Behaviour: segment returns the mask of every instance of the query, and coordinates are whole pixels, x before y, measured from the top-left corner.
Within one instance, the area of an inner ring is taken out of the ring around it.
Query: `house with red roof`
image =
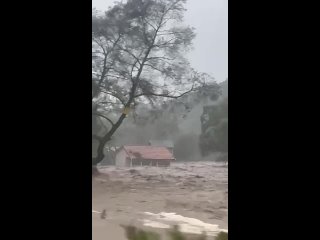
[[[161,146],[129,146],[125,145],[118,150],[115,157],[115,165],[121,167],[144,166],[156,166],[163,167],[170,166],[170,163],[175,160],[173,155],[168,148]]]

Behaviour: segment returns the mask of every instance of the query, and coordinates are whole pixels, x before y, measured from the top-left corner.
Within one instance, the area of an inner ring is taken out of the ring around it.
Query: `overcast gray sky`
[[[228,0],[188,0],[186,5],[187,9],[185,16],[185,23],[193,27],[195,27],[197,35],[194,41],[194,50],[189,55],[189,59],[193,68],[199,71],[208,73],[215,78],[217,82],[225,81],[228,76]],[[99,10],[104,11],[113,4],[114,0],[92,0],[92,5]]]

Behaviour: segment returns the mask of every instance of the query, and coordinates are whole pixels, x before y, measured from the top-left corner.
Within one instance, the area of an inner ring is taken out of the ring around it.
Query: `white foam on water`
[[[171,223],[171,227],[173,225],[178,225],[180,229],[180,231],[185,233],[202,234],[204,231],[207,235],[211,236],[215,236],[220,232],[228,232],[228,230],[226,229],[220,229],[218,225],[206,223],[198,219],[185,217],[180,215],[178,215],[175,213],[169,213],[163,212],[156,214],[149,212],[147,212],[143,213],[147,215],[152,218],[154,219],[150,220],[144,220],[144,225],[147,226],[151,227],[158,228],[157,226],[162,226],[162,228],[168,228],[169,225],[163,223],[163,222],[167,222]]]
[[[155,221],[144,219],[143,222],[144,222],[144,226],[146,226],[156,228],[170,228],[170,225],[165,224]]]

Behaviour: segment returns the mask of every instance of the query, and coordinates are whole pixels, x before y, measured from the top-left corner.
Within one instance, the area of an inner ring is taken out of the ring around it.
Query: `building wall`
[[[146,159],[134,159],[133,162],[133,166],[156,166],[163,167],[170,166],[170,164],[171,160],[162,160]]]
[[[119,167],[123,167],[128,166],[128,164],[127,160],[126,160],[128,156],[126,152],[122,149],[123,150],[119,150],[121,151],[117,153],[115,159],[115,165]]]
[[[171,160],[162,160],[144,159],[133,159],[132,165],[135,166],[156,166],[163,167],[170,166]],[[121,151],[116,154],[115,161],[115,165],[119,167],[129,167],[131,166],[131,162],[127,153],[122,149]]]
[[[171,160],[158,160],[157,162],[159,167],[165,167],[170,166]]]

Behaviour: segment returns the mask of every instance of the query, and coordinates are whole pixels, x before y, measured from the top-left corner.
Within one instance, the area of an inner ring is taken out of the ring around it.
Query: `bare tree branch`
[[[151,24],[145,17],[144,20],[144,21],[155,30],[156,30],[156,27]]]
[[[167,30],[161,30],[163,31],[159,31],[158,35],[160,36],[167,35],[165,36],[172,35],[181,34],[179,33],[183,34],[184,32],[175,31]]]
[[[107,120],[113,127],[114,125],[114,124],[112,120],[100,113],[96,112],[92,112],[92,114],[103,118]]]
[[[165,73],[164,70],[159,69],[156,67],[150,64],[145,64],[145,66],[151,67],[153,69],[159,71],[159,72],[164,74]]]
[[[141,74],[145,64],[151,51],[154,46],[155,40],[157,36],[159,30],[161,26],[161,25],[164,15],[163,15],[160,20],[159,24],[152,38],[151,44],[148,47],[148,48],[145,53],[141,63],[137,74],[134,79],[132,77],[132,85],[128,102],[124,105],[128,108],[131,104],[133,100],[134,101],[136,90],[138,86]],[[142,53],[141,51],[140,56]],[[140,61],[138,60],[137,60],[138,62]]]
[[[176,96],[167,94],[159,94],[150,92],[138,94],[139,95],[135,95],[135,99],[136,98],[143,96],[152,96],[161,97],[170,98],[177,99],[193,91],[194,91],[194,84],[191,89],[181,94]]]
[[[99,53],[104,54],[106,54],[106,51],[104,47],[101,43],[102,42],[98,42],[95,38],[91,39],[101,48],[103,52],[99,52]]]
[[[118,94],[106,91],[102,90],[103,93],[107,94],[116,98],[124,105],[127,104],[125,102]]]
[[[172,9],[175,5],[181,1],[182,0],[177,0],[170,5],[172,6],[168,6],[170,7],[164,11],[162,18],[162,20],[164,16],[171,10],[172,10]],[[161,23],[162,25],[162,22]]]
[[[92,134],[92,139],[94,139],[100,142],[102,138],[99,136],[95,134]]]
[[[98,81],[98,86],[99,88],[104,78],[107,71],[107,63],[108,51],[107,53],[103,45],[100,43],[95,39],[92,40],[97,43],[101,48],[103,52],[104,58],[103,57],[103,62],[102,71],[100,77]]]
[[[169,40],[163,43],[154,45],[156,47],[166,46],[174,44],[173,42],[172,44],[172,41],[177,39],[178,38],[174,37]]]
[[[166,20],[162,22],[161,27],[165,25],[168,21],[172,20],[173,19],[170,18],[166,19]]]
[[[133,84],[134,79],[133,74],[134,68],[136,68],[139,70],[138,66],[137,68],[136,66],[137,62],[138,63],[137,59],[133,64],[130,72],[130,78]]]
[[[98,81],[97,87],[100,88],[102,83],[112,66],[114,65],[115,60],[114,58],[108,67],[107,65],[108,61],[107,63],[108,56],[114,49],[115,47],[118,43],[120,41],[121,35],[119,35],[115,42],[113,44],[112,48],[108,51],[107,52],[103,45],[94,38],[92,40],[98,44],[98,46],[100,46],[103,52],[104,58],[103,57],[103,62],[102,71],[100,77]],[[96,94],[93,94],[92,99],[93,99],[98,92],[94,93]],[[98,91],[98,89],[96,90]]]
[[[141,63],[138,57],[136,56],[128,50],[121,47],[119,47],[120,50],[125,52],[129,54],[131,56],[141,65]]]
[[[105,76],[112,77],[119,79],[129,80],[129,78],[123,76],[115,75],[114,75],[109,74]]]
[[[112,42],[110,43],[114,43],[118,40],[117,39],[122,37],[124,35],[120,33],[119,32],[117,38],[113,39],[112,38],[105,35],[103,36],[106,40]]]
[[[151,57],[147,58],[146,62],[147,61],[152,60],[158,60],[156,59],[161,60],[170,60],[171,61],[175,59],[173,58],[169,58],[161,56],[162,57]]]

